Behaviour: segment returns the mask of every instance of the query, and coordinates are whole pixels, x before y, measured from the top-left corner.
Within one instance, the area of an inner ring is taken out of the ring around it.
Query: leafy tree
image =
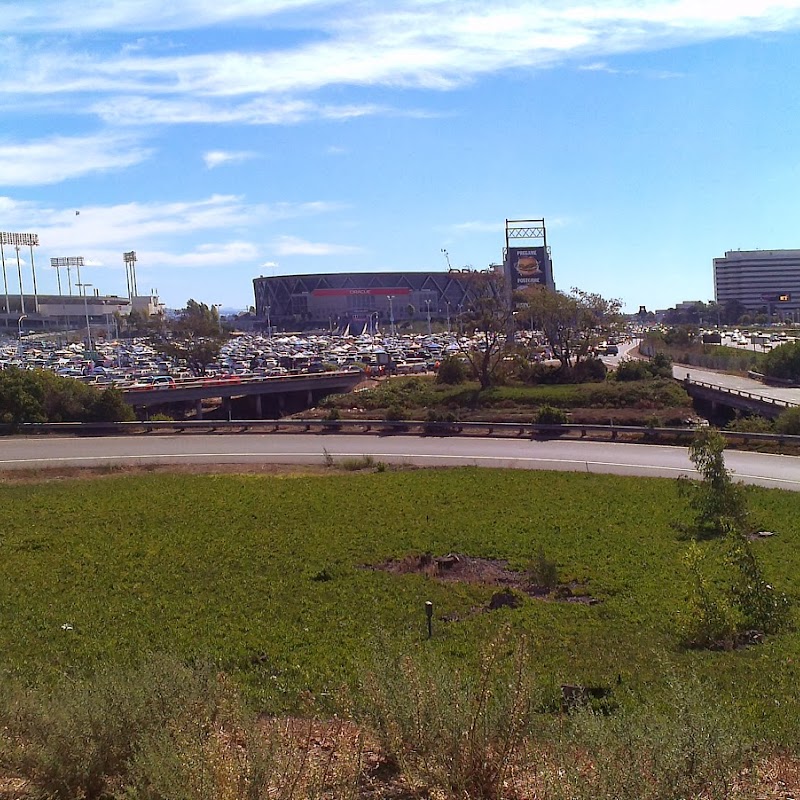
[[[742,318],[746,313],[746,308],[738,299],[730,299],[724,304],[723,311],[722,320],[724,324],[733,325],[739,323]]]
[[[509,304],[505,302],[502,285],[495,278],[483,273],[475,273],[470,276],[472,295],[472,300],[460,316],[460,321],[466,331],[474,334],[471,341],[459,344],[459,349],[468,362],[482,389],[489,387],[501,381],[501,365],[506,352],[506,335],[513,318]]]
[[[222,336],[219,314],[216,307],[188,299],[186,308],[182,310],[179,318],[173,328],[174,334],[188,338],[197,338],[201,337],[214,338]]]
[[[691,531],[697,538],[708,538],[724,535],[728,530],[743,534],[747,521],[746,498],[742,487],[734,482],[725,465],[723,453],[726,444],[723,436],[712,427],[698,430],[689,449],[690,459],[702,477],[701,482],[685,481],[681,484],[689,497],[690,505],[695,515]]]
[[[202,376],[206,374],[207,365],[216,361],[227,335],[222,329],[217,309],[190,299],[178,319],[172,325],[167,335],[154,342],[156,349],[165,356],[185,362],[189,370],[196,376]]]
[[[800,382],[800,342],[790,342],[774,348],[763,356],[762,367],[764,374],[770,377],[792,381]]]
[[[12,368],[0,373],[0,422],[16,424],[27,422],[88,422],[121,421],[133,419],[133,410],[123,399],[121,393],[115,388],[102,389],[84,384],[75,379],[61,377],[45,370],[24,370]]]
[[[554,355],[561,363],[563,368],[569,368],[573,364],[592,357],[593,347],[601,338],[605,338],[618,322],[621,305],[620,300],[606,300],[599,295],[573,288],[569,294],[538,286],[523,290],[522,297],[527,304],[526,315],[544,335]]]

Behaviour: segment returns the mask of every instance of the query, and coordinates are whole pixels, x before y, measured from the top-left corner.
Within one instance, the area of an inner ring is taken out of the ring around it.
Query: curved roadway
[[[138,436],[84,438],[58,437],[4,438],[0,452],[0,470],[27,468],[168,464],[324,464],[326,451],[335,460],[371,456],[377,461],[425,466],[475,466],[576,471],[625,475],[672,477],[695,474],[685,447],[563,440],[542,441],[525,439],[390,436],[331,434],[153,434]],[[725,461],[737,481],[759,485],[800,491],[800,457],[728,450]]]

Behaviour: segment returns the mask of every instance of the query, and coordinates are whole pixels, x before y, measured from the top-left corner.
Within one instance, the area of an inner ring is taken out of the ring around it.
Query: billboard
[[[768,303],[777,302],[791,302],[792,297],[790,292],[772,292],[770,293],[763,293],[761,296],[761,300]]]
[[[549,281],[547,276],[548,264],[547,252],[544,246],[521,248],[508,248],[508,255],[509,273],[512,291],[534,285],[549,285]]]

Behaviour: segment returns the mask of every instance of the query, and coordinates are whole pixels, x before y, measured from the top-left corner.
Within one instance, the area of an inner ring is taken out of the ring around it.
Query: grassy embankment
[[[468,661],[505,624],[529,638],[541,678],[552,688],[562,683],[610,684],[620,674],[625,684],[650,693],[663,684],[668,665],[700,673],[754,725],[781,738],[800,700],[800,635],[777,636],[764,645],[733,653],[686,652],[680,648],[675,628],[689,585],[681,560],[687,546],[672,526],[685,513],[674,482],[575,474],[464,470],[414,471],[283,479],[240,476],[152,476],[0,487],[4,511],[0,573],[0,645],[4,673],[32,680],[90,671],[98,665],[131,663],[148,650],[213,661],[242,685],[256,705],[273,710],[296,710],[301,696],[322,707],[335,708],[339,689],[369,669],[370,651],[431,649],[456,664]],[[415,553],[458,553],[508,560],[512,567],[523,570],[540,550],[557,563],[562,581],[577,580],[600,604],[550,602],[524,597],[520,609],[473,614],[490,599],[492,587],[439,583],[423,576],[388,574],[363,567]],[[800,569],[800,495],[749,488],[756,522],[780,535],[756,545],[768,577],[792,595]],[[433,600],[436,615],[434,640],[423,643],[423,601]],[[458,615],[460,622],[438,622],[445,615]]]
[[[476,470],[375,471],[298,477],[144,475],[0,485],[4,514],[0,567],[0,790],[60,797],[288,798],[332,797],[561,798],[766,797],[764,787],[792,777],[796,762],[777,753],[798,751],[800,635],[794,630],[732,653],[682,649],[676,623],[686,608],[688,577],[682,559],[688,545],[672,526],[688,516],[675,482],[582,474]],[[561,584],[574,582],[599,603],[565,602],[518,593],[519,607],[485,610],[495,588],[368,569],[369,565],[424,552],[502,558],[519,571],[552,559]],[[753,543],[767,576],[797,603],[796,577],[800,572],[800,494],[747,489],[755,524],[779,535]],[[612,688],[611,717],[558,715],[562,683]],[[252,708],[272,714],[350,714],[361,724],[254,721],[239,704],[242,694]],[[717,568],[710,573],[725,583],[719,541],[700,544]],[[434,602],[433,638],[426,640],[423,604]],[[7,687],[18,682],[55,689],[22,694]]]
[[[424,420],[430,410],[452,414],[460,421],[532,421],[539,407],[548,406],[568,411],[568,420],[576,423],[680,425],[691,412],[691,400],[679,384],[669,379],[660,379],[626,382],[607,381],[581,384],[525,386],[502,386],[481,390],[477,383],[472,382],[451,386],[437,383],[431,376],[388,379],[373,389],[327,399],[322,405],[323,411],[337,408],[343,417],[384,418],[389,410],[400,410],[407,418]]]

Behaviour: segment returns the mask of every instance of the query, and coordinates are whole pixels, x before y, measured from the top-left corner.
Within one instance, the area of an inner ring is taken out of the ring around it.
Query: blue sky
[[[444,248],[453,266],[482,268],[501,259],[504,219],[546,218],[557,284],[620,298],[627,309],[668,307],[682,300],[713,298],[712,259],[731,249],[799,248],[798,181],[800,170],[800,0],[541,0],[48,0],[0,1],[0,230],[39,233],[35,258],[39,292],[56,291],[50,257],[83,255],[83,278],[105,293],[126,293],[123,251],[137,251],[139,290],[156,289],[168,307],[182,307],[189,298],[239,309],[253,304],[253,277],[313,272],[446,269]]]

